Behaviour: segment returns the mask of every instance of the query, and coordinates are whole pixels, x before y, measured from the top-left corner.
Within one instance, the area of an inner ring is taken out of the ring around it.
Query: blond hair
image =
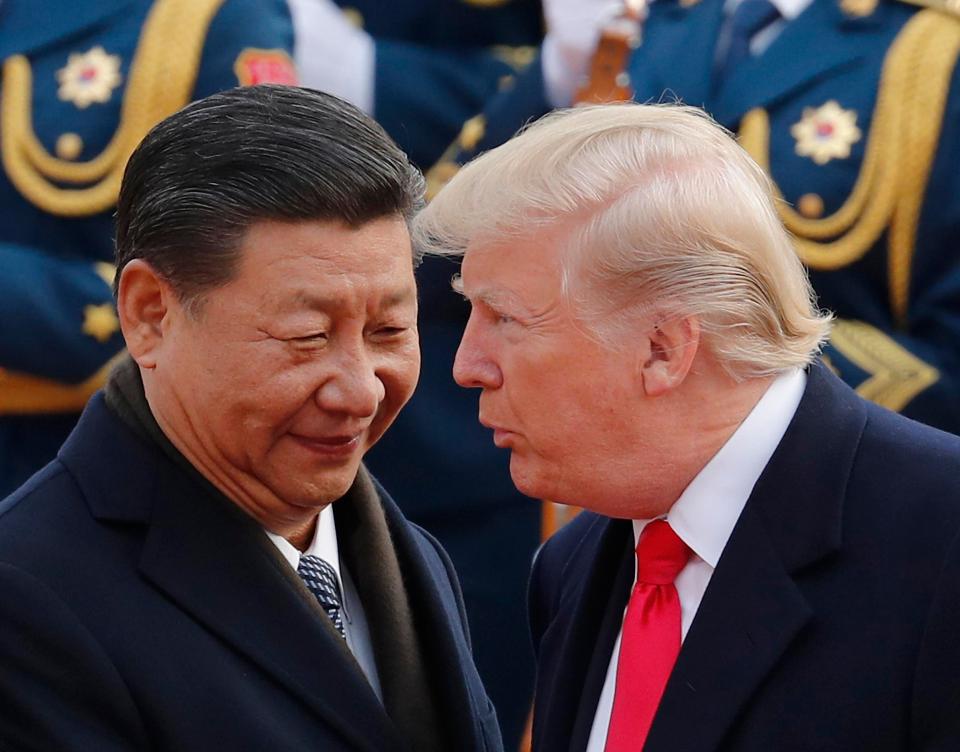
[[[509,141],[466,165],[413,221],[413,237],[418,251],[439,255],[462,255],[471,246],[517,239],[551,227],[571,228],[558,250],[563,270],[563,291],[583,321],[612,345],[642,312],[670,316],[697,315],[706,344],[731,375],[742,378],[768,375],[810,363],[828,336],[830,317],[817,310],[808,278],[775,211],[770,181],[727,132],[699,109],[678,105],[629,104],[591,106],[551,113]]]

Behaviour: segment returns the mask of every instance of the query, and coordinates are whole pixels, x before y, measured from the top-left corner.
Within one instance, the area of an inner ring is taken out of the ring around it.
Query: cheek
[[[390,412],[394,414],[410,399],[418,382],[420,370],[420,353],[418,347],[412,347],[385,358],[382,364],[376,369],[377,375],[384,387],[384,393],[383,406]]]

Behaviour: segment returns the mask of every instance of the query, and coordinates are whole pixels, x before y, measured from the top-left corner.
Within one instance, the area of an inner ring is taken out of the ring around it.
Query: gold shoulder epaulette
[[[899,0],[902,2],[920,7],[927,8],[944,12],[960,18],[960,0]]]

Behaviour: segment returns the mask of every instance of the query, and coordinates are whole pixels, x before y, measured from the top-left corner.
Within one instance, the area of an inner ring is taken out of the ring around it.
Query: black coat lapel
[[[91,400],[78,426],[58,455],[77,480],[95,518],[145,525],[145,541],[139,565],[145,577],[188,614],[255,662],[310,707],[358,750],[400,749],[402,745],[393,726],[354,659],[318,605],[257,524],[230,503],[214,496],[159,450],[136,435],[97,395]]]
[[[457,750],[484,752],[483,730],[479,726],[479,716],[486,708],[486,697],[474,668],[469,639],[462,626],[466,621],[465,613],[459,612],[454,598],[442,598],[441,590],[447,583],[439,583],[435,578],[439,573],[427,566],[424,552],[415,538],[411,527],[380,485],[375,485],[382,500],[389,530],[404,579],[410,609],[413,613],[418,640],[439,708],[447,737],[457,739]],[[458,582],[453,578],[449,584],[461,601]]]
[[[820,364],[810,368],[807,389],[791,425],[753,491],[716,568],[669,681],[645,748],[647,752],[703,751],[716,749],[756,690],[813,615],[801,589],[803,569],[835,552],[840,546],[840,524],[845,488],[865,421],[865,408],[855,395]]]
[[[398,749],[397,733],[344,642],[318,610],[315,602],[254,522],[222,501],[205,495],[172,463],[161,476],[152,519],[140,564],[143,574],[193,617],[254,661],[310,706],[360,750]]]
[[[538,655],[550,655],[550,661],[539,664],[533,730],[534,748],[546,752],[583,749],[589,736],[596,706],[633,578],[632,557],[632,530],[629,522],[591,515],[590,527],[584,534],[583,542],[570,560],[569,588],[564,588],[558,604],[550,609],[554,617],[540,638]],[[581,567],[588,567],[584,577],[577,572]],[[566,579],[566,569],[559,577]]]

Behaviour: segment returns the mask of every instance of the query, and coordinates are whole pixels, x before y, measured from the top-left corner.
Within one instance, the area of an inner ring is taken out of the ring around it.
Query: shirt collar
[[[799,369],[791,369],[776,378],[735,432],[691,482],[668,512],[666,519],[677,534],[695,554],[711,566],[715,567],[752,490],[787,429],[800,402],[806,385],[806,373]],[[635,542],[649,520],[635,520],[634,524]]]
[[[322,558],[332,566],[338,577],[342,580],[340,568],[338,547],[333,505],[328,503],[319,513],[313,538],[305,553]],[[266,531],[267,535],[294,570],[298,570],[301,554],[289,541],[279,535]]]

